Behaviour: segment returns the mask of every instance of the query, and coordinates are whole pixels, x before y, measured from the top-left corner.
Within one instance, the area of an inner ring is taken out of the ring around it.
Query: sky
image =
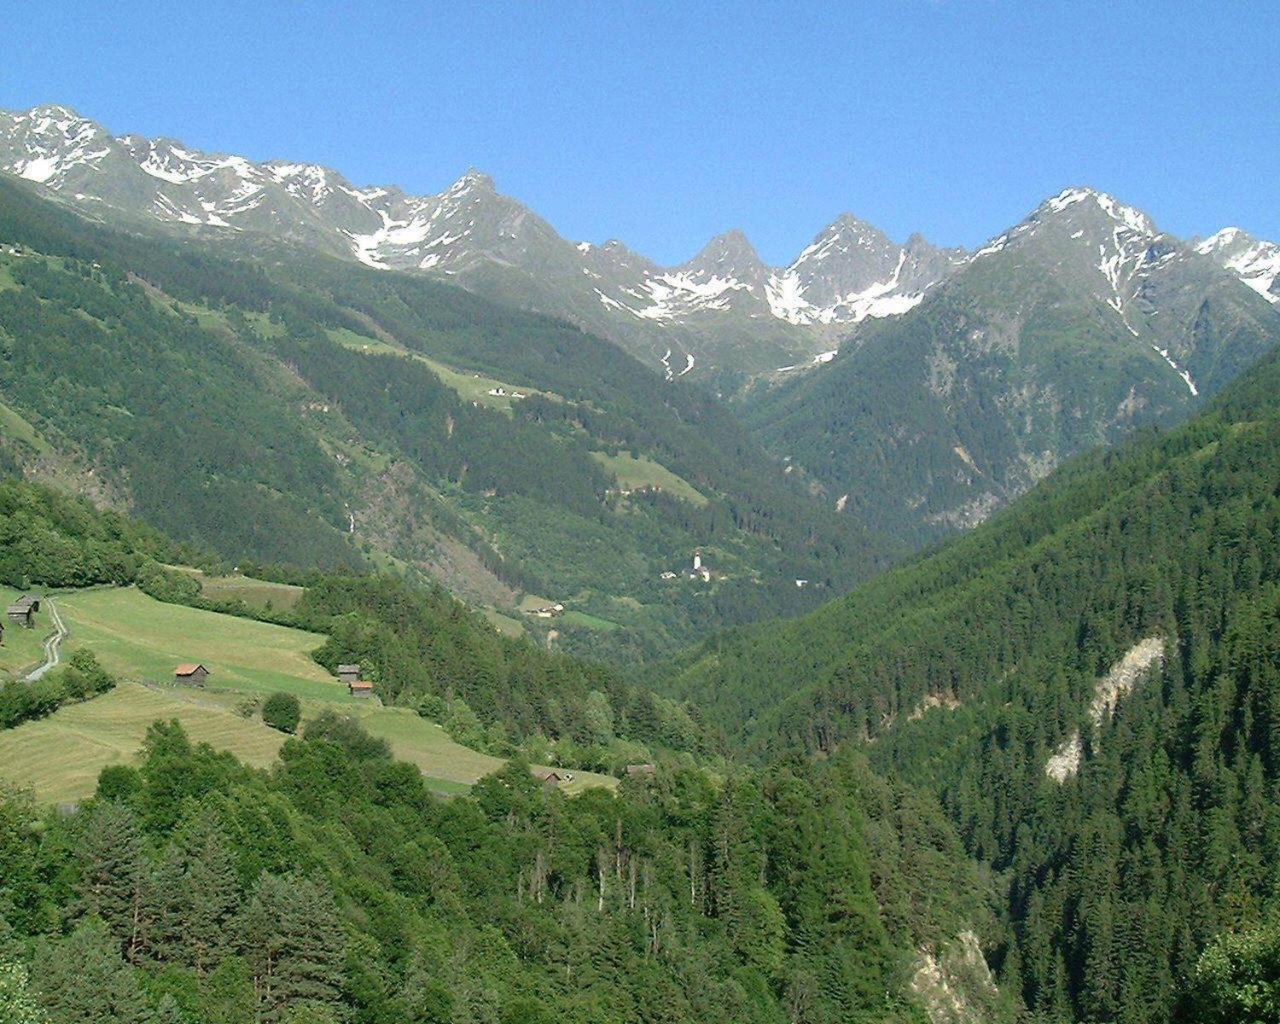
[[[1280,3],[925,0],[806,3],[643,3],[620,0],[501,3],[264,2],[164,3],[5,0],[0,11],[0,109],[19,109],[50,101],[70,106],[113,132],[175,137],[204,150],[323,163],[359,184],[397,184],[413,193],[438,192],[472,165],[494,176],[498,189],[525,202],[573,241],[617,238],[661,263],[681,263],[718,232],[740,227],[768,262],[785,264],[840,212],[849,211],[900,239],[917,230],[938,244],[977,246],[1068,185],[1093,185],[1149,212],[1161,228],[1187,237],[1235,224],[1259,236],[1280,239]]]

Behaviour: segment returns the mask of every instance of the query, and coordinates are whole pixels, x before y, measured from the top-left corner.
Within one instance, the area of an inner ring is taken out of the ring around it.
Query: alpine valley
[[[435,196],[356,184],[320,165],[205,153],[178,141],[118,135],[60,105],[0,114],[0,718],[0,1023],[11,1024],[668,1024],[1265,1024],[1280,1017],[1280,247],[1234,228],[1184,241],[1105,192],[1070,186],[972,252],[890,237],[841,214],[786,266],[765,265],[741,231],[723,233],[685,264],[664,268],[616,242],[573,242],[473,170]]]

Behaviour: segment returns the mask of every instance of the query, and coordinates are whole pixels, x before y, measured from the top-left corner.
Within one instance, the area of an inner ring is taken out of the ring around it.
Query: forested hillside
[[[1280,443],[1280,358],[1272,354],[1184,427],[1077,460],[986,526],[798,621],[736,631],[710,642],[678,667],[670,691],[694,702],[732,750],[744,746],[759,756],[791,748],[825,753],[840,744],[864,745],[874,766],[938,796],[972,856],[991,868],[1004,905],[1005,938],[994,959],[1004,988],[1019,992],[1038,1020],[1166,1021],[1194,978],[1231,976],[1222,958],[1194,969],[1202,948],[1221,932],[1251,927],[1275,912],[1280,861]]]
[[[281,249],[258,262],[189,242],[130,235],[88,222],[6,179],[0,189],[0,456],[24,473],[132,512],[172,536],[233,557],[331,567],[389,566],[444,582],[456,592],[506,613],[508,626],[544,636],[550,624],[512,615],[526,593],[534,604],[564,604],[570,614],[554,624],[560,643],[574,650],[654,653],[723,625],[813,605],[823,588],[844,588],[882,562],[885,549],[851,521],[820,505],[710,400],[685,385],[664,382],[615,347],[554,320],[503,308],[452,287]],[[698,548],[716,572],[705,581],[660,578],[686,568]]]
[[[0,794],[0,850],[9,869],[0,878],[0,999],[26,1009],[21,1021],[379,1022],[415,1022],[702,1021],[725,1014],[735,1021],[916,1022],[925,1018],[909,987],[915,945],[944,938],[974,910],[973,878],[961,869],[928,880],[924,892],[895,859],[904,846],[947,860],[952,853],[890,817],[873,822],[860,810],[867,770],[855,761],[789,768],[719,786],[698,770],[672,768],[613,795],[599,791],[571,799],[545,789],[518,764],[478,785],[472,795],[444,802],[429,797],[416,773],[350,724],[331,718],[312,721],[271,772],[256,772],[189,742],[177,726],[155,725],[140,765],[104,771],[96,798],[69,816],[44,817],[18,797]]]

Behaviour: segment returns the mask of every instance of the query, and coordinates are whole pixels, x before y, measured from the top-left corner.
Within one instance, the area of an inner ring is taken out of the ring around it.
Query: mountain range
[[[1276,250],[1230,230],[1197,245],[1160,232],[1148,216],[1094,189],[1070,188],[1044,202],[1028,217],[978,250],[908,312],[863,326],[820,371],[792,376],[773,387],[759,387],[742,403],[744,419],[773,451],[817,481],[831,500],[888,533],[916,544],[953,529],[971,527],[1039,480],[1070,455],[1117,440],[1143,423],[1174,423],[1280,340],[1280,306],[1273,291]]]
[[[584,365],[602,356],[594,337],[611,340],[670,384],[696,382],[731,401],[724,423],[739,419],[812,502],[908,549],[976,524],[1078,452],[1117,440],[1144,423],[1171,424],[1186,415],[1280,338],[1280,248],[1231,227],[1201,241],[1162,233],[1144,212],[1084,186],[1065,189],[975,251],[936,248],[916,234],[902,245],[848,213],[835,219],[786,267],[768,267],[740,231],[722,233],[686,264],[665,268],[618,243],[573,242],[473,169],[437,195],[415,196],[390,186],[355,186],[337,172],[317,165],[203,153],[174,140],[114,135],[63,106],[0,114],[0,165],[78,213],[116,228],[195,241],[226,258],[261,257],[279,269],[326,258],[394,278],[427,277],[579,327]],[[484,368],[495,382],[534,387],[535,376],[506,357]],[[388,312],[381,299],[363,304],[360,314],[382,324]],[[659,466],[674,465],[673,445],[641,456]],[[453,353],[444,364],[455,372],[476,353]],[[629,400],[649,391],[627,372]]]
[[[838,334],[867,318],[895,315],[917,304],[926,292],[964,260],[963,251],[935,247],[916,234],[903,245],[847,213],[834,220],[787,267],[767,267],[741,232],[731,231],[711,240],[692,260],[665,268],[618,243],[569,242],[522,204],[497,192],[491,179],[471,169],[438,195],[412,196],[393,186],[356,187],[335,170],[311,164],[202,153],[175,140],[114,135],[66,107],[49,105],[22,112],[0,112],[0,168],[40,184],[85,209],[173,228],[240,234],[252,241],[266,237],[314,248],[375,267],[432,273],[494,298],[565,318],[621,344],[667,376],[732,380],[811,360],[832,349]]]

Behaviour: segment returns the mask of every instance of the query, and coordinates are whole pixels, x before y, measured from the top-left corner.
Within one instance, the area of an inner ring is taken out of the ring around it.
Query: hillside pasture
[[[247,607],[260,611],[268,609],[289,610],[295,606],[305,591],[304,587],[252,578],[238,573],[220,576],[205,575],[196,571],[201,585],[201,596],[212,601],[242,601]]]
[[[613,455],[602,452],[592,452],[592,458],[614,476],[620,488],[627,490],[654,488],[699,507],[707,505],[708,499],[685,480],[661,464],[642,456],[634,457],[626,452]]]
[[[94,791],[100,771],[111,764],[132,763],[144,740],[147,728],[157,720],[178,720],[194,742],[206,742],[216,749],[228,751],[245,763],[261,768],[274,761],[286,736],[257,721],[243,718],[226,704],[173,689],[165,690],[124,682],[108,693],[87,702],[67,705],[49,717],[0,732],[0,777],[7,783],[32,789],[39,800],[50,802],[70,802],[84,799]]]
[[[26,629],[0,617],[0,622],[4,625],[3,641],[0,645],[0,680],[18,675],[39,665],[43,660],[43,642],[53,631],[49,613],[42,604],[42,610],[34,615],[35,625],[33,629]],[[0,616],[8,605],[21,595],[20,591],[0,587]]]
[[[304,723],[329,709],[356,718],[371,735],[387,740],[395,757],[418,766],[432,789],[443,794],[462,793],[480,778],[500,768],[504,761],[458,744],[438,725],[407,709],[351,698],[346,689],[309,656],[326,639],[321,635],[228,615],[158,602],[134,588],[105,588],[59,594],[55,600],[70,631],[66,649],[90,648],[106,668],[122,680],[115,690],[91,701],[65,706],[49,717],[0,732],[0,780],[33,789],[39,799],[51,802],[75,801],[91,795],[102,767],[131,761],[143,743],[148,725],[157,720],[177,719],[195,742],[206,742],[252,766],[263,767],[274,761],[286,736],[264,725],[255,712],[246,718],[240,711],[268,692],[285,691],[300,696]],[[41,641],[49,631],[47,610],[38,614],[42,629],[8,629],[0,657],[22,668],[39,662]],[[179,686],[172,681],[173,666],[184,661],[202,662],[212,671],[207,689]],[[561,787],[572,794],[590,786],[617,787],[614,778],[576,771],[574,779]],[[17,592],[0,589],[0,599],[11,600]]]
[[[172,680],[174,666],[186,662],[201,662],[210,670],[209,687],[246,692],[285,691],[304,698],[351,702],[344,686],[310,658],[310,653],[325,642],[322,635],[242,618],[159,602],[131,587],[83,591],[58,597],[58,606],[70,631],[68,649],[90,648],[108,670],[121,677],[156,682]]]

